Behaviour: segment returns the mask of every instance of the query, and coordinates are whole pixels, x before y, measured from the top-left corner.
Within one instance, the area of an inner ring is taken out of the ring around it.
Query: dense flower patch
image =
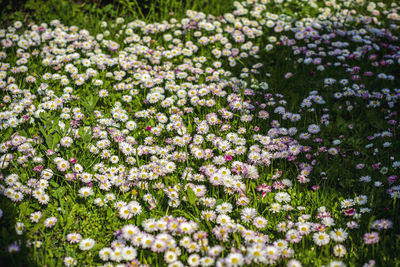
[[[101,22],[101,31],[94,33],[53,20],[50,24],[24,24],[17,22],[0,32],[1,141],[0,146],[1,192],[19,211],[15,225],[16,238],[8,241],[6,253],[13,257],[24,247],[37,251],[48,251],[50,242],[62,249],[55,254],[66,266],[99,265],[235,266],[264,264],[345,266],[351,264],[374,266],[379,257],[379,243],[393,245],[398,212],[399,184],[398,115],[400,88],[396,88],[400,67],[399,24],[398,5],[361,1],[304,1],[303,13],[289,14],[290,7],[281,1],[234,2],[234,12],[218,17],[188,10],[184,19],[150,23],[119,18],[115,23]],[[6,220],[6,209],[0,215],[2,221]]]

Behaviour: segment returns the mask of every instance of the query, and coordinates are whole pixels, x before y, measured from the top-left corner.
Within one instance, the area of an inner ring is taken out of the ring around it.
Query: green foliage
[[[64,24],[80,26],[89,29],[96,29],[98,26],[98,21],[108,19],[115,19],[118,15],[122,15],[117,6],[114,6],[112,2],[107,0],[101,1],[97,0],[93,1],[87,0],[82,1],[68,0],[5,0],[0,4],[1,10],[1,14],[0,25],[6,25],[12,21],[16,21],[18,20],[27,23],[34,21],[40,21],[48,24],[51,20],[58,19]]]

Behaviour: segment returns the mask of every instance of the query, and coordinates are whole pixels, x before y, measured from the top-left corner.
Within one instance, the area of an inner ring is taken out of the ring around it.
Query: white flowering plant
[[[58,19],[28,24],[10,19],[0,29],[0,219],[2,230],[0,261],[19,265],[84,266],[398,266],[400,262],[394,255],[400,248],[396,235],[400,232],[399,211],[400,186],[398,176],[400,164],[399,112],[400,17],[398,4],[358,0],[315,1],[266,0],[226,1],[227,11],[212,15],[210,9],[220,7],[216,1],[201,12],[192,10],[202,1],[186,1],[194,5],[162,19],[153,14],[167,12],[136,1],[120,1],[121,16],[95,21],[96,26],[75,25]],[[127,11],[142,11],[140,19],[123,16]],[[161,1],[163,6],[170,2],[172,10],[178,1]],[[112,4],[103,11],[112,14]]]

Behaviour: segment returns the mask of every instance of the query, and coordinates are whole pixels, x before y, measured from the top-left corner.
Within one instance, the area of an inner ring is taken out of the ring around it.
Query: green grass
[[[118,17],[123,17],[132,20],[139,19],[148,22],[159,22],[173,18],[180,19],[185,17],[185,12],[189,9],[199,11],[216,16],[229,12],[233,1],[206,0],[207,1],[185,0],[181,1],[171,0],[95,0],[93,1],[85,0],[80,1],[74,0],[4,0],[0,4],[1,11],[0,18],[0,25],[7,26],[13,21],[21,21],[25,23],[36,22],[48,23],[52,20],[57,19],[66,25],[73,25],[93,31],[100,31],[99,27],[99,21],[110,21],[114,20]]]

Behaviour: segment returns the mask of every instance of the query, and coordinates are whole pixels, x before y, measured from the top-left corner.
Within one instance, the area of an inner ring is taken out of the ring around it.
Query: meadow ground
[[[240,2],[213,0],[117,1],[18,0],[0,2],[0,37],[0,264],[10,266],[363,266],[400,266],[399,176],[400,19],[400,5],[393,1],[338,0],[328,1],[250,0]]]

